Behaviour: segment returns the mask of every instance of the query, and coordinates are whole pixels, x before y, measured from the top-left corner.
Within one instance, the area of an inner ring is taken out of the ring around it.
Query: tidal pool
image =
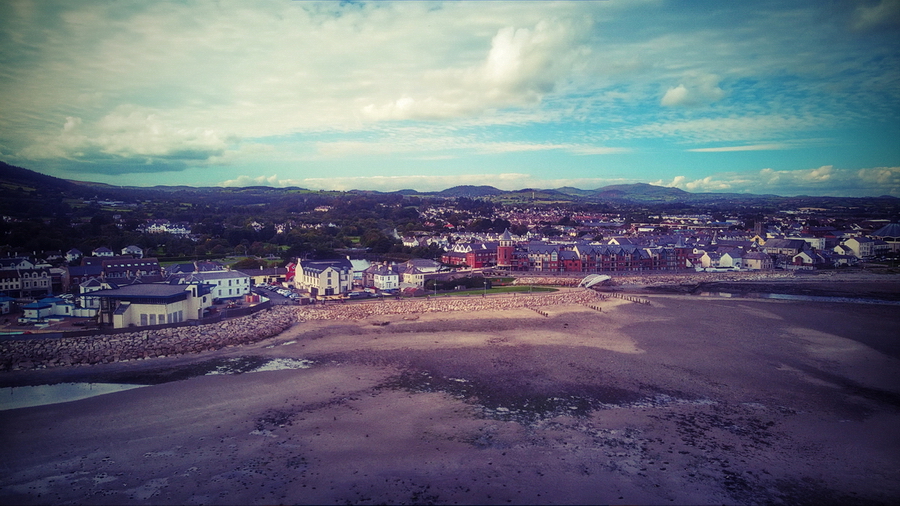
[[[68,402],[96,396],[148,386],[144,385],[105,383],[63,383],[59,384],[0,388],[0,411],[12,409]]]
[[[180,367],[175,371],[168,369],[161,372],[146,372],[139,376],[135,375],[116,378],[122,381],[132,381],[132,383],[100,382],[75,382],[44,385],[5,387],[0,388],[0,411],[28,407],[68,402],[101,395],[175,381],[183,380],[202,375],[223,375],[253,373],[291,369],[305,369],[311,367],[313,362],[309,360],[284,358],[268,358],[251,356],[216,360]]]

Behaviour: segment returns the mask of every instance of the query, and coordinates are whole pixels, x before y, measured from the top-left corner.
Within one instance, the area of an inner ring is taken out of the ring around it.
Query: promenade
[[[724,272],[642,273],[627,274],[619,273],[609,273],[611,279],[604,285],[613,286],[648,286],[671,285],[691,285],[705,282],[724,281],[758,281],[794,279],[796,274],[792,271],[737,271],[733,272]],[[523,274],[515,279],[513,284],[522,286],[533,285],[578,286],[581,281],[587,274],[575,276],[539,276],[528,274]]]

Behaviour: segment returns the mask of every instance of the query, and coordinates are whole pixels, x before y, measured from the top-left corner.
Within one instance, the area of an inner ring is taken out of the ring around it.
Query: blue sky
[[[232,2],[1,2],[0,17],[0,160],[56,176],[121,185],[298,186],[316,189],[437,190],[460,184],[488,184],[504,189],[574,187],[590,189],[612,184],[644,182],[700,191],[853,196],[900,194],[900,0],[720,1],[611,0],[568,2],[308,2],[304,1]]]

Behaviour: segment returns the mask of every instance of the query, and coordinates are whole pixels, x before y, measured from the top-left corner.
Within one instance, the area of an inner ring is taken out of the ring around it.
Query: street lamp
[[[484,280],[484,296],[486,296],[487,284],[488,283],[487,280]]]

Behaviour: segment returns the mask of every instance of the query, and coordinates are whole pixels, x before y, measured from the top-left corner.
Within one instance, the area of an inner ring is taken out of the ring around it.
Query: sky
[[[677,187],[692,192],[731,192],[785,195],[900,196],[900,0],[791,0],[739,2],[688,0],[374,2],[250,1],[4,1],[0,6],[0,160],[57,177],[117,185],[296,186],[313,189],[438,190],[462,184],[490,185],[503,189],[576,187],[584,189],[638,182]]]

